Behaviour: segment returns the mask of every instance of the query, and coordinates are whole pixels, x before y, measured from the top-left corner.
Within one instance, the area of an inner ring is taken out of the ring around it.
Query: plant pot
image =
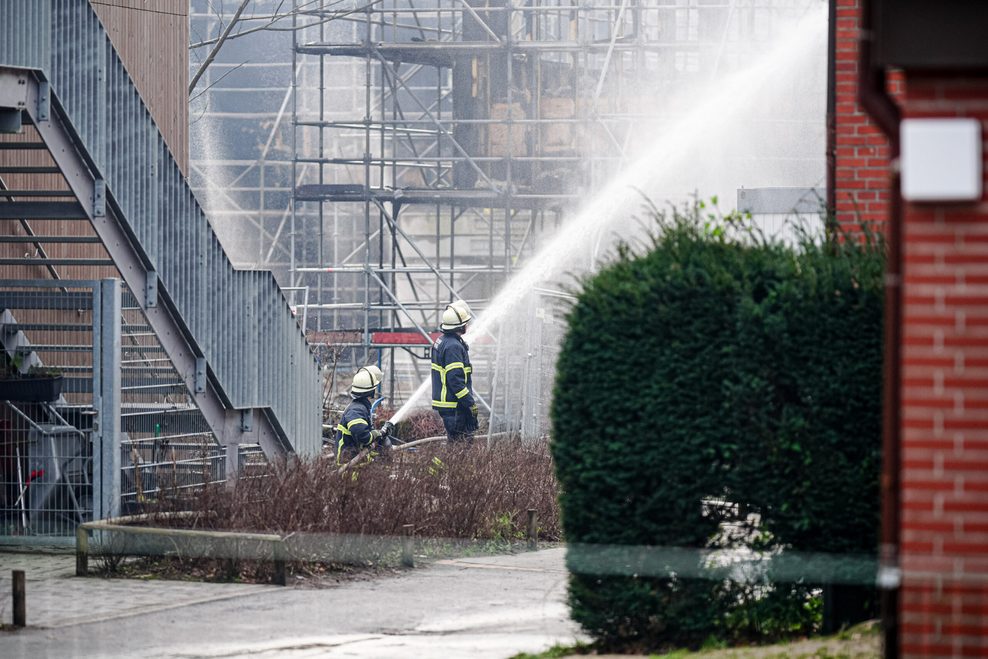
[[[7,400],[15,402],[49,402],[57,400],[61,392],[64,378],[62,375],[43,377],[29,377],[0,380],[0,400]]]

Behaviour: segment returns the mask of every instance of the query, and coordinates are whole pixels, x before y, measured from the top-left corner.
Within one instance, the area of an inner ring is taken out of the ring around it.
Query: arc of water
[[[587,204],[521,269],[509,280],[470,327],[466,337],[467,341],[487,333],[512,310],[525,295],[554,275],[583,244],[585,240],[594,236],[596,230],[627,218],[629,201],[640,199],[634,191],[648,188],[650,182],[667,175],[677,162],[677,158],[708,132],[716,123],[725,109],[757,102],[761,90],[797,59],[796,55],[825,32],[826,16],[825,7],[815,12],[809,13],[771,48],[767,49],[751,66],[711,86],[706,95],[686,114],[668,125],[644,152],[589,200]],[[423,398],[430,387],[430,380],[426,379],[392,418],[397,423]]]

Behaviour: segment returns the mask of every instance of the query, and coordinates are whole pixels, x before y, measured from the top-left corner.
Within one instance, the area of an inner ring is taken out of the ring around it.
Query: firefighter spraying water
[[[472,368],[469,356],[469,348],[463,337],[472,318],[472,313],[465,301],[457,300],[447,306],[442,315],[440,327],[443,333],[433,344],[431,352],[432,361],[431,366],[432,407],[440,414],[449,442],[470,442],[478,426],[478,410],[472,386]]]
[[[393,425],[388,421],[380,430],[372,428],[371,419],[372,402],[383,380],[383,372],[375,364],[359,368],[354,375],[350,389],[351,402],[344,411],[336,428],[335,443],[336,464],[342,466],[362,453],[366,454],[373,450],[385,452],[390,450]]]

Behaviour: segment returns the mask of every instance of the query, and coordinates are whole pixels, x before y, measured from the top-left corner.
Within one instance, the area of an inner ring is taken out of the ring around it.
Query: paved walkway
[[[369,657],[506,658],[520,652],[537,652],[558,643],[569,644],[580,638],[565,605],[566,573],[562,548],[520,554],[447,560],[389,577],[347,582],[326,589],[74,577],[74,556],[0,553],[0,621],[11,622],[10,570],[26,570],[28,629],[0,632],[0,656],[7,658],[49,656],[82,657]]]

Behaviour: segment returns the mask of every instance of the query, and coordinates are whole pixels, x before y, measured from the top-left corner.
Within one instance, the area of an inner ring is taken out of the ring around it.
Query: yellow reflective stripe
[[[336,457],[336,464],[339,465],[341,464],[340,459],[341,454],[344,442],[342,437],[337,444]]]
[[[445,372],[442,376],[443,380],[443,384],[441,397],[444,401],[448,398],[445,380],[445,376],[452,370],[457,368],[465,370],[465,366],[463,362],[452,362],[445,367]],[[458,393],[454,395],[458,398],[462,398],[465,393]],[[443,407],[455,407],[455,402],[453,405]]]
[[[472,371],[472,367],[466,365],[462,362],[454,362],[444,367],[434,363],[431,364],[431,369],[439,373],[441,381],[441,401],[433,401],[433,407],[456,408],[456,402],[447,402],[448,393],[446,381],[446,377],[449,371],[458,368],[463,370],[465,375],[469,375]],[[462,398],[468,394],[470,390],[466,387],[454,395],[458,398]]]
[[[441,368],[440,372],[441,382],[441,392],[440,397],[442,401],[445,401],[447,397],[447,388],[446,377],[448,372],[448,368]]]
[[[367,421],[361,418],[357,418],[347,423],[347,429],[350,431],[355,424],[362,424],[367,425],[368,423]]]
[[[337,426],[337,430],[339,430],[342,434],[347,435],[352,435],[346,426],[345,428],[342,424],[338,424]]]

